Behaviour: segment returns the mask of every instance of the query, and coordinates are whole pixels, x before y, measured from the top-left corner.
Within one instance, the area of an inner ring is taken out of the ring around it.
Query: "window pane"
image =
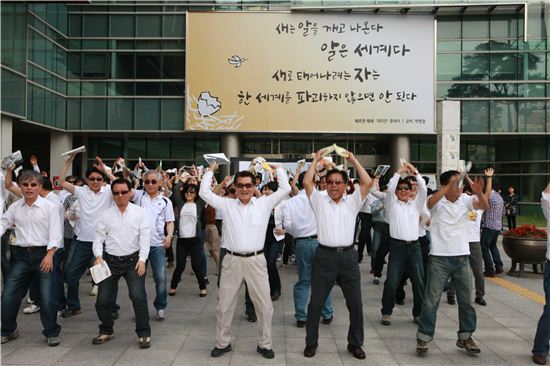
[[[489,73],[489,53],[480,53],[478,54],[463,54],[462,75],[463,80],[487,80]]]
[[[517,106],[515,101],[491,101],[490,106],[491,110],[490,111],[491,119],[490,126],[491,132],[517,132]]]
[[[106,40],[83,40],[82,43],[82,48],[84,49],[88,49],[92,50],[97,49],[108,49],[108,41]]]
[[[160,127],[160,101],[157,99],[135,99],[135,118],[134,129],[139,130],[158,130]]]
[[[83,30],[83,37],[108,37],[108,15],[84,15],[83,18],[84,29]]]
[[[467,160],[478,162],[491,162],[495,160],[495,149],[493,145],[483,144],[469,143],[467,146]]]
[[[161,138],[157,139],[149,138],[147,141],[147,159],[170,159],[170,140],[167,138]]]
[[[516,97],[517,95],[517,84],[507,83],[492,83],[490,93],[491,91],[491,97]]]
[[[462,101],[462,132],[488,132],[488,114],[489,110],[487,101]]]
[[[183,130],[184,124],[184,99],[163,99],[162,102],[162,113],[161,130]]]
[[[82,96],[105,96],[106,94],[106,83],[102,82],[82,82],[81,89],[82,87]]]
[[[156,55],[136,55],[136,79],[159,79],[161,73],[160,56]]]
[[[171,155],[172,159],[182,159],[180,160],[189,159],[194,159],[194,138],[190,137],[179,137],[177,138],[173,138],[171,144]]]
[[[437,159],[437,144],[435,143],[425,142],[421,142],[419,145],[419,161],[436,161]]]
[[[79,53],[68,53],[67,58],[68,56],[68,78],[80,78],[81,76],[81,54]]]
[[[489,84],[462,84],[462,97],[489,97],[490,93],[489,88]]]
[[[163,55],[162,76],[163,79],[183,79],[185,74],[185,55]]]
[[[111,28],[110,32],[112,37],[134,37],[134,15],[111,15],[110,18],[111,24]]]
[[[160,50],[162,47],[162,42],[159,40],[136,40],[136,49],[147,49]]]
[[[82,34],[82,29],[81,31],[82,23],[82,16],[77,14],[70,14],[69,17],[69,36],[74,37],[80,37]]]
[[[486,40],[473,40],[471,41],[463,41],[462,43],[462,47],[463,51],[489,51],[490,47],[490,43]]]
[[[462,46],[460,41],[438,41],[437,44],[437,52],[452,51],[461,51]]]
[[[525,80],[545,80],[545,53],[538,52],[536,53],[524,53],[519,56],[519,67],[520,73],[519,78]]]
[[[501,161],[515,161],[519,160],[519,140],[515,139],[511,139],[506,141],[503,143],[498,143],[495,145],[496,151],[496,160]]]
[[[438,83],[437,86],[437,98],[450,97],[461,97],[461,91],[460,84],[442,83]]]
[[[464,16],[464,22],[466,25],[463,29],[463,38],[489,38],[489,22],[487,17],[483,16]]]
[[[136,82],[135,85],[135,89],[136,95],[145,96],[160,96],[160,83],[156,82]]]
[[[82,130],[106,130],[106,120],[107,116],[106,109],[106,99],[82,99]]]
[[[518,37],[518,21],[516,15],[493,15],[491,18],[491,28],[490,30],[491,34],[491,38],[503,37],[504,38],[514,38]]]
[[[219,151],[219,139],[212,137],[205,137],[201,138],[196,139],[195,157],[196,161],[200,164],[204,164],[203,155],[212,151]]]
[[[134,68],[134,54],[116,54],[116,69],[114,78],[119,79],[133,79],[135,75]]]
[[[118,138],[100,138],[97,145],[98,147],[98,155],[105,159],[114,159],[118,157],[123,155],[122,146],[122,139]]]
[[[518,53],[494,53],[490,55],[491,59],[491,80],[516,80],[518,71]]]
[[[146,139],[142,138],[128,138],[125,143],[126,147],[126,152],[125,156],[130,159],[137,159],[140,157],[144,158],[146,155]]]
[[[548,183],[547,176],[521,176],[521,184],[520,188],[521,196],[522,201],[532,202],[536,202],[540,204],[540,200],[541,192]],[[537,211],[540,215],[540,207],[541,206],[537,207]]]
[[[65,98],[57,95],[56,94],[55,99],[56,104],[55,107],[56,114],[55,119],[55,127],[56,127],[64,129],[66,128],[66,102]]]
[[[67,128],[70,130],[76,130],[81,129],[80,119],[81,114],[81,110],[80,99],[67,99]]]
[[[461,21],[460,17],[437,17],[437,39],[461,39]]]
[[[442,81],[447,80],[460,80],[461,76],[461,54],[439,54],[437,57],[437,79]]]
[[[185,17],[182,15],[163,15],[163,37],[185,37]]]
[[[108,130],[131,130],[133,123],[133,99],[108,99]]]
[[[162,84],[162,95],[165,96],[184,96],[185,84],[184,82],[165,82],[163,83]]]
[[[267,140],[257,140],[243,141],[242,150],[243,154],[271,154],[271,140],[269,139]],[[357,151],[354,152],[357,153]]]
[[[137,21],[137,30],[136,37],[161,37],[161,15],[139,15],[136,17]]]
[[[115,83],[110,83],[109,88],[109,95],[116,96],[120,96],[124,95],[125,96],[134,95],[134,83],[130,82],[117,82]]]
[[[3,3],[1,7],[1,60],[2,64],[9,66],[16,70],[24,73],[26,65],[26,49],[27,13],[25,4],[9,4]]]
[[[311,141],[284,140],[280,140],[280,153],[301,154],[306,154],[312,151]]]
[[[83,54],[83,78],[105,78],[109,76],[109,72],[107,54]]]
[[[540,84],[536,83],[538,84],[520,84],[518,85],[519,91],[519,93],[518,91],[520,97],[545,97],[546,89],[546,85],[544,84]]]
[[[6,111],[21,116],[25,116],[25,110],[26,92],[25,85],[26,83],[24,78],[3,68],[1,70],[1,107],[2,111]]]
[[[519,132],[545,132],[545,116],[546,112],[545,107],[545,101],[519,101]],[[541,145],[538,146],[540,149]]]

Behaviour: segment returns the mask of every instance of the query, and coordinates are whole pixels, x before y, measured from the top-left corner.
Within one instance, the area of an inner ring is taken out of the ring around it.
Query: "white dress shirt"
[[[360,211],[361,212],[369,214],[371,214],[371,205],[376,199],[376,197],[372,194],[369,191],[369,193],[365,199],[364,203],[361,208]],[[361,188],[357,188],[355,189],[359,189]]]
[[[389,221],[390,236],[395,239],[407,241],[413,241],[418,240],[420,220],[420,214],[426,204],[427,189],[424,180],[420,174],[416,174],[415,178],[418,184],[418,191],[414,200],[410,200],[406,202],[400,201],[397,197],[395,193],[400,177],[396,172],[389,182],[385,204],[385,209],[387,213]]]
[[[61,238],[59,242],[58,248],[64,248],[63,234],[64,230],[64,220],[65,210],[62,203],[57,195],[52,191],[50,191],[46,196],[45,198],[54,205],[54,206],[59,214],[59,217],[62,218],[61,221],[60,228],[61,234]]]
[[[139,251],[139,260],[145,262],[148,257],[150,246],[149,241],[150,229],[147,214],[144,209],[136,205],[129,203],[123,214],[116,205],[109,208],[100,214],[95,233],[95,237],[93,241],[93,252],[95,257],[102,256],[104,251],[109,254],[115,256],[127,256]],[[105,242],[105,249],[102,247]]]
[[[217,196],[211,190],[211,183],[213,175],[212,171],[208,171],[204,174],[200,187],[200,197],[210,205],[221,212],[223,221],[222,232],[223,244],[227,250],[239,252],[251,252],[263,249],[264,245],[267,227],[269,218],[274,207],[279,203],[288,195],[291,190],[286,173],[281,167],[276,170],[279,187],[277,191],[268,196],[253,197],[246,206],[237,198],[234,199]]]
[[[48,250],[54,247],[58,248],[63,237],[60,228],[62,222],[57,208],[49,201],[39,196],[34,203],[29,207],[23,198],[11,204],[7,211],[2,215],[1,224],[1,234],[3,235],[11,225],[15,225],[16,240],[14,245],[23,247],[46,246]]]
[[[469,255],[468,224],[467,214],[469,210],[473,210],[474,196],[469,196],[463,193],[455,202],[451,202],[444,196],[431,208],[432,220],[430,227],[431,239],[430,255],[441,256],[456,256]]]
[[[550,234],[550,193],[547,193],[543,192],[542,194],[541,201],[541,205],[543,212],[544,215],[547,221],[547,232]],[[547,243],[547,248],[546,257],[549,261],[550,259],[550,236],[549,234],[548,236]]]
[[[287,200],[282,210],[283,218],[283,226],[286,231],[295,238],[308,237],[317,234],[317,228],[314,213],[305,190],[300,190],[297,195]]]
[[[144,190],[136,190],[134,193],[134,203],[146,210],[149,221],[150,231],[150,245],[153,247],[163,246],[164,240],[166,239],[165,228],[166,223],[175,221],[174,209],[171,201],[162,195],[160,191],[157,196],[153,198]]]
[[[83,241],[94,241],[96,227],[100,215],[107,209],[113,206],[113,198],[109,184],[101,188],[99,192],[95,193],[87,186],[75,186],[75,195],[79,202],[80,206],[80,214],[75,226],[74,232],[78,240]]]
[[[354,241],[354,236],[356,217],[363,204],[360,188],[350,195],[344,195],[337,204],[328,194],[322,194],[318,191],[314,189],[309,199],[314,212],[316,222],[318,238],[319,243],[326,246],[339,247],[352,245]]]
[[[189,203],[185,202],[183,205],[180,212],[179,221],[179,237],[184,238],[193,238],[197,236],[196,230],[197,226],[198,219],[197,214],[197,206],[195,202]]]

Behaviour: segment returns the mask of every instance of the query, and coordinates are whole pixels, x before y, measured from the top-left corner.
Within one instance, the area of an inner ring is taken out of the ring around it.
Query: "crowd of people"
[[[168,296],[175,296],[189,257],[200,297],[206,297],[208,284],[206,250],[216,266],[218,291],[215,344],[210,356],[219,357],[232,350],[231,326],[242,284],[246,285],[245,299],[247,320],[259,323],[257,350],[264,358],[274,358],[271,333],[273,304],[281,295],[282,287],[277,260],[294,252],[298,275],[293,291],[296,326],[306,330],[304,357],[314,357],[318,347],[319,323],[330,324],[334,316],[331,291],[335,284],[341,288],[349,313],[348,350],[356,359],[365,359],[360,266],[367,251],[370,261],[373,285],[381,285],[384,264],[388,263],[381,304],[381,325],[391,326],[394,304],[404,304],[406,282],[410,280],[413,296],[412,319],[417,325],[416,352],[426,353],[435,334],[437,313],[441,296],[446,290],[448,304],[458,303],[459,324],[457,346],[472,354],[481,352],[472,337],[476,329],[476,311],[472,303],[485,307],[485,279],[504,272],[497,242],[506,215],[509,229],[514,227],[519,197],[512,186],[504,199],[493,179],[494,171],[490,167],[474,180],[460,171],[446,171],[439,178],[440,188],[434,192],[427,187],[428,179],[407,161],[388,178],[370,175],[350,151],[339,152],[355,170],[355,180],[324,157],[327,151],[319,150],[304,172],[300,163],[291,176],[279,165],[253,162],[250,169],[216,181],[217,163],[204,170],[193,166],[176,170],[148,169],[140,159],[132,171],[120,157],[108,168],[99,157],[82,178],[67,174],[76,155],[69,155],[58,177],[61,190],[54,194],[51,180],[38,167],[36,156],[29,160],[34,169],[15,172],[14,165],[0,173],[2,248],[2,344],[18,338],[17,317],[22,300],[28,295],[24,314],[39,312],[48,346],[60,345],[58,317],[71,318],[82,312],[79,294],[81,279],[91,265],[108,265],[111,275],[91,287],[100,324],[92,343],[98,345],[112,340],[119,309],[117,301],[119,279],[125,278],[135,315],[135,328],[140,348],[151,347],[151,330],[144,274],[150,264],[156,291],[153,303],[156,321],[167,319]],[[546,265],[544,280],[546,303],[537,330],[531,357],[536,364],[545,364],[549,349],[550,329],[550,266]],[[542,194],[542,209],[548,221],[550,213],[550,182]],[[176,262],[169,285],[167,271]],[[550,243],[546,257],[550,263]]]

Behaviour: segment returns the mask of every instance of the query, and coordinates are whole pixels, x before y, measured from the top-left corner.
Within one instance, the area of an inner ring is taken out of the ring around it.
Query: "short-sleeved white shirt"
[[[457,256],[470,255],[468,235],[468,222],[467,215],[468,211],[473,209],[474,196],[470,196],[463,194],[454,202],[448,201],[445,196],[438,201],[431,210],[432,220],[430,227],[431,241],[430,255],[439,256]]]
[[[352,194],[343,196],[337,204],[328,194],[322,194],[318,191],[314,189],[309,199],[314,212],[317,226],[318,241],[321,245],[336,247],[353,245],[354,240],[354,236],[356,217],[364,202],[361,196],[359,188]]]
[[[163,246],[163,243],[166,237],[165,232],[165,226],[167,222],[175,222],[175,217],[172,202],[160,192],[155,198],[151,199],[151,196],[144,190],[136,190],[134,193],[134,204],[135,204],[145,209],[149,220],[150,232],[150,245],[155,247],[159,246]]]
[[[75,186],[75,196],[78,200],[80,205],[80,214],[74,230],[78,240],[92,242],[95,237],[95,232],[99,217],[104,211],[113,206],[113,197],[110,189],[110,185],[106,185],[101,188],[99,192],[95,193],[87,186]]]
[[[469,211],[468,216],[468,240],[470,243],[475,242],[480,242],[480,235],[481,221],[484,210],[479,209],[477,210],[473,210]],[[475,214],[475,220],[474,217],[474,212]]]

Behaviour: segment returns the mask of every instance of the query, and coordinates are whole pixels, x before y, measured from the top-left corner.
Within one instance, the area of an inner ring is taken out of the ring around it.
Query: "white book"
[[[90,268],[90,273],[95,283],[97,284],[104,280],[105,279],[111,276],[111,272],[109,267],[105,261],[104,261],[100,264],[95,265]]]
[[[72,154],[76,154],[84,152],[86,152],[86,148],[84,145],[79,147],[61,154],[65,161],[68,160],[70,155]]]
[[[229,164],[230,164],[230,160],[228,159],[224,153],[212,153],[208,154],[204,154],[203,156],[205,160],[208,164],[212,164],[212,162],[216,162],[218,165]]]

